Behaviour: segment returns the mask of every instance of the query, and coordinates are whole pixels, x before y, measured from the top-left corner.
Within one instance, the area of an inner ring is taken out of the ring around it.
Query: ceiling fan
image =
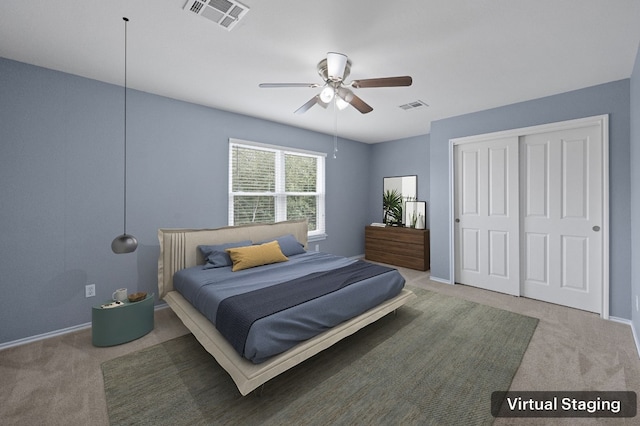
[[[363,114],[371,112],[373,108],[356,95],[347,87],[358,88],[393,87],[406,86],[412,85],[412,77],[404,76],[353,80],[347,83],[346,78],[350,75],[351,62],[346,55],[334,52],[328,52],[327,57],[318,63],[317,71],[325,83],[260,83],[259,88],[281,88],[294,87],[323,88],[320,93],[316,95],[294,112],[298,114],[304,113],[316,104],[326,108],[334,99],[338,109],[345,109],[349,104]]]

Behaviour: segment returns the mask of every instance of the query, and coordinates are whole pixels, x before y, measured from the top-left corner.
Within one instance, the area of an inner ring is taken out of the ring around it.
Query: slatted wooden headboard
[[[197,249],[197,245],[209,245],[246,240],[258,242],[288,234],[293,234],[300,243],[307,247],[307,234],[308,230],[307,219],[266,224],[256,224],[224,227],[215,229],[158,229],[158,235],[160,246],[160,254],[158,264],[158,287],[159,297],[163,298],[166,293],[173,290],[173,275],[179,270],[200,264],[204,264],[204,260]]]

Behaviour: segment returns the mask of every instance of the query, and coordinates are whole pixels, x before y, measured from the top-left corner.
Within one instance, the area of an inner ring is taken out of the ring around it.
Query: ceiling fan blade
[[[400,76],[398,77],[374,78],[370,79],[354,80],[352,81],[351,86],[355,88],[364,88],[387,87],[411,86],[412,82],[412,77],[408,76]]]
[[[353,97],[349,103],[360,112],[364,114],[371,112],[373,108],[356,95],[353,95]]]
[[[373,111],[373,108],[356,95],[350,90],[343,87],[340,87],[336,92],[338,97],[344,101],[350,104],[359,111],[363,114]]]
[[[308,110],[317,103],[317,96],[314,97],[304,104],[293,113],[297,114],[302,114]]]
[[[260,89],[261,88],[280,88],[295,87],[316,88],[320,86],[319,84],[315,83],[263,83],[259,84]]]
[[[295,111],[295,114],[301,114],[305,112],[315,105],[317,104],[324,108],[328,107],[328,103],[325,102],[321,100],[319,95],[316,95],[311,99]]]

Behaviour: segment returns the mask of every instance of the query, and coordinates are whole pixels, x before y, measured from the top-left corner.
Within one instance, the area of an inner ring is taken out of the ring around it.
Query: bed
[[[266,351],[247,349],[253,354],[249,357],[239,352],[237,343],[228,340],[214,324],[215,316],[193,299],[193,293],[199,293],[202,289],[190,290],[186,273],[193,270],[197,276],[205,273],[200,271],[210,266],[199,246],[208,246],[247,241],[252,241],[252,246],[263,242],[270,245],[274,239],[284,236],[295,238],[303,248],[307,249],[307,222],[303,220],[210,229],[159,229],[160,253],[158,265],[158,285],[159,295],[169,306],[202,345],[230,375],[242,395],[246,395],[269,380],[397,309],[416,295],[403,287],[404,279],[398,292],[398,282],[390,283],[388,291],[394,294],[388,298],[384,295],[372,297],[384,298],[362,312],[285,349],[275,348],[276,354]],[[231,265],[215,272],[227,278],[234,275],[255,277],[247,285],[252,289],[265,287],[257,281],[270,281],[270,270],[277,269],[280,264],[289,271],[295,268],[298,263],[316,262],[315,257],[330,258],[335,269],[357,267],[356,260],[341,258],[300,250],[304,252],[290,256],[284,261],[231,273]],[[333,297],[331,306],[340,306],[340,300],[354,300],[340,291],[357,291],[360,281],[287,310],[300,312],[300,306],[312,303],[322,303],[321,298]],[[269,339],[269,320],[285,313],[279,314],[255,322],[249,330],[247,342],[258,337]],[[364,280],[396,281],[392,274],[381,271],[375,275]],[[326,266],[321,266],[315,273],[322,274]],[[287,286],[293,283],[288,281],[280,284]],[[222,301],[218,307],[222,313]],[[202,285],[207,289],[213,286]],[[262,279],[255,279],[256,274]],[[291,320],[283,316],[285,321]],[[212,319],[206,317],[213,315]]]

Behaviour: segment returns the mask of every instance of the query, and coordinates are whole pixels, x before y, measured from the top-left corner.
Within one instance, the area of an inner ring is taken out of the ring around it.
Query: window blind
[[[325,232],[324,219],[325,189],[325,162],[326,154],[297,150],[291,148],[230,139],[229,148],[229,225],[236,225],[260,222],[275,222],[306,218],[309,225],[309,237],[324,236]]]

